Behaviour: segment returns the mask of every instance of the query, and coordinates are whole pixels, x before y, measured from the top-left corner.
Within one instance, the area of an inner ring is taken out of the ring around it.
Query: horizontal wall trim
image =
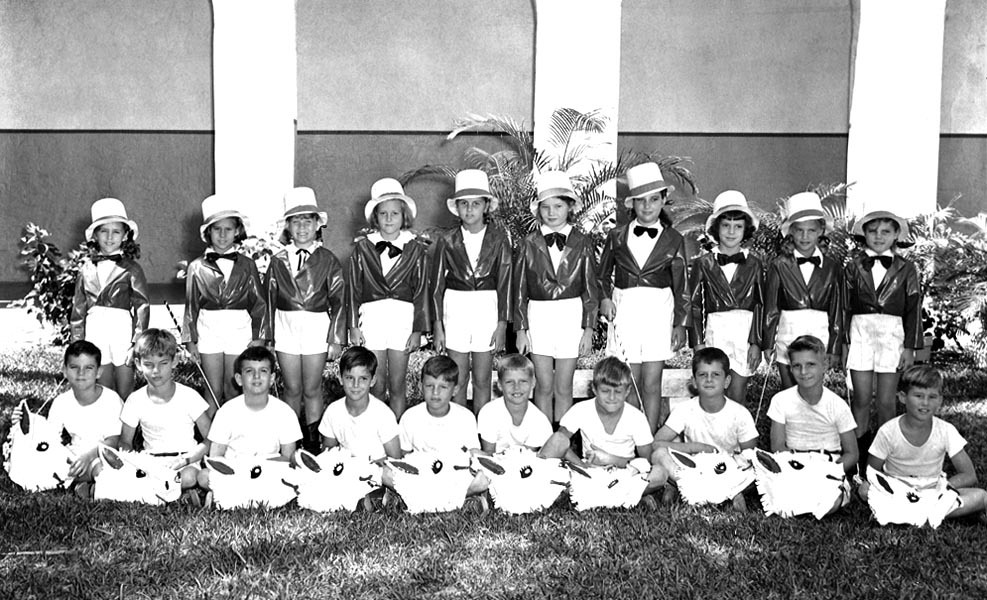
[[[718,132],[618,131],[619,136],[637,137],[646,136],[669,137],[732,137],[787,138],[802,137],[843,138],[848,137],[849,133],[815,132]],[[215,130],[116,129],[0,129],[0,134],[122,134],[143,135],[152,134],[175,135],[215,135]],[[438,135],[445,136],[449,134],[449,130],[300,130],[295,133],[300,136],[331,135],[346,136],[369,135]],[[961,139],[987,139],[987,132],[982,133],[940,133],[940,138]],[[460,136],[475,135],[503,136],[507,134],[491,131],[474,131],[461,133]]]
[[[181,135],[215,135],[215,130],[184,130],[144,129],[0,129],[0,134],[135,134],[139,135],[154,134]]]

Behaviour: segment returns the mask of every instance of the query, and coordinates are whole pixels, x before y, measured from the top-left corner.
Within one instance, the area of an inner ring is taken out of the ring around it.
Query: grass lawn
[[[648,513],[642,509],[580,513],[558,507],[542,515],[514,517],[495,512],[483,515],[317,514],[290,507],[272,511],[201,511],[184,506],[150,507],[84,502],[64,492],[28,494],[15,489],[3,473],[0,477],[0,598],[318,598],[509,597],[668,598],[980,598],[987,597],[987,552],[984,548],[985,529],[974,521],[947,522],[938,530],[877,526],[858,502],[820,523],[810,517],[790,520],[683,506]],[[57,389],[61,380],[58,348],[9,352],[0,359],[0,434],[6,435],[11,408],[24,396],[35,409]],[[956,365],[950,367],[943,414],[970,442],[968,449],[982,478],[987,479],[987,410],[983,400],[987,374]],[[762,380],[757,377],[751,388],[759,393]],[[768,384],[768,396],[778,387],[772,378]]]

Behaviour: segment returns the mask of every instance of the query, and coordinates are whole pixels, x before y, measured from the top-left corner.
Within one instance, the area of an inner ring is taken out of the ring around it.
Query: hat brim
[[[458,211],[456,207],[457,201],[462,199],[485,198],[489,201],[489,211],[492,212],[498,209],[499,203],[499,199],[489,193],[479,193],[475,194],[454,195],[454,197],[447,199],[447,209],[453,214],[458,216]]]
[[[225,218],[236,218],[240,219],[245,230],[249,227],[249,219],[244,215],[238,211],[234,210],[225,210],[214,214],[204,220],[204,222],[200,227],[200,237],[204,242],[209,243],[207,236],[207,231],[211,225]]]
[[[110,216],[106,217],[102,217],[91,223],[85,230],[85,240],[87,241],[92,240],[96,229],[102,225],[109,223],[118,222],[125,223],[133,233],[133,240],[136,241],[139,235],[139,229],[135,221],[126,218],[114,216]]]
[[[852,234],[863,237],[865,234],[863,228],[868,222],[878,219],[887,219],[895,221],[899,226],[899,230],[897,238],[898,242],[909,242],[910,232],[907,220],[900,217],[889,211],[873,211],[866,214],[855,221],[852,228]]]
[[[717,218],[726,213],[731,212],[740,212],[750,217],[755,231],[759,226],[759,220],[754,214],[748,206],[740,205],[727,205],[714,212],[707,218],[705,230],[709,232],[713,226]]]
[[[318,208],[314,206],[297,206],[290,209],[284,213],[282,221],[287,225],[287,221],[290,217],[307,214],[313,214],[317,215],[319,219],[320,227],[325,227],[328,223],[328,217],[327,212],[318,210]]]
[[[823,220],[825,223],[825,234],[833,230],[833,218],[824,212],[813,209],[808,210],[800,211],[787,217],[780,227],[780,230],[783,237],[788,235],[790,227],[794,223],[813,220]]]
[[[404,194],[393,193],[379,197],[370,199],[365,206],[365,219],[370,223],[373,212],[380,203],[390,200],[402,200],[409,208],[413,220],[417,215],[417,206],[415,200]]]
[[[540,195],[530,203],[529,207],[533,215],[537,216],[540,203],[548,199],[558,197],[574,202],[572,209],[574,211],[578,211],[582,209],[582,202],[575,195],[568,193],[554,193],[544,196]]]
[[[669,194],[675,190],[675,186],[663,181],[658,182],[652,182],[631,190],[628,196],[625,197],[625,205],[629,201],[657,193],[665,189]]]

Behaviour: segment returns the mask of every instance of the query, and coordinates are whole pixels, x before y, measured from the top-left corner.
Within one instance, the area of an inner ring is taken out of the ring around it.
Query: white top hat
[[[898,242],[903,243],[909,242],[910,232],[907,220],[895,214],[891,210],[870,210],[855,221],[852,227],[852,234],[858,236],[864,236],[864,226],[870,221],[877,219],[887,219],[895,221],[898,224],[899,230],[897,237]]]
[[[249,222],[248,218],[236,209],[228,196],[212,195],[203,200],[201,206],[203,217],[203,223],[200,227],[200,236],[204,242],[210,242],[207,238],[207,231],[211,225],[225,218],[236,218],[240,219],[245,229],[249,226]]]
[[[85,238],[87,241],[93,239],[93,234],[98,227],[106,223],[119,222],[125,223],[133,233],[133,240],[138,239],[139,231],[136,222],[128,218],[126,210],[122,202],[115,198],[103,198],[92,203],[91,211],[92,223],[85,229]]]
[[[633,200],[639,198],[665,190],[669,192],[674,191],[675,187],[665,181],[658,165],[652,161],[629,168],[626,173],[627,183],[629,190],[628,194],[625,198],[625,206],[629,208],[633,206]]]
[[[365,217],[369,223],[374,210],[381,203],[389,200],[396,199],[404,201],[409,208],[412,218],[416,218],[417,210],[416,202],[410,197],[405,194],[402,185],[396,180],[392,178],[383,178],[374,183],[371,189],[371,198],[365,206]]]
[[[834,219],[823,210],[820,197],[815,192],[801,192],[790,197],[786,204],[786,211],[787,215],[780,228],[782,236],[788,236],[790,226],[794,223],[809,220],[825,220],[825,231],[832,230]]]
[[[713,226],[716,219],[723,214],[729,212],[740,212],[747,215],[751,218],[754,229],[759,228],[759,220],[750,209],[746,198],[741,192],[734,190],[728,190],[719,194],[715,199],[713,205],[713,213],[707,218],[705,231],[709,232]]]
[[[582,205],[580,198],[575,193],[569,177],[566,173],[559,171],[546,171],[536,176],[536,183],[537,195],[530,205],[530,209],[533,214],[537,214],[539,204],[544,200],[555,197],[560,197],[568,199],[574,202],[573,210],[578,211]]]
[[[482,198],[487,198],[489,202],[489,210],[493,211],[497,209],[499,202],[497,198],[490,193],[488,175],[483,171],[476,169],[468,169],[457,172],[455,179],[455,192],[452,198],[447,199],[447,207],[452,213],[457,215],[456,202],[461,199]]]
[[[283,218],[286,220],[292,216],[304,214],[314,214],[318,216],[320,228],[326,226],[328,222],[328,217],[326,211],[320,211],[317,205],[314,191],[308,187],[297,187],[286,192],[283,199],[284,203],[284,214]]]

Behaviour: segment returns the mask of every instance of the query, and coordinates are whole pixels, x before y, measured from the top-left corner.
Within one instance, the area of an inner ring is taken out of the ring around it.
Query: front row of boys
[[[350,347],[341,358],[341,375],[345,397],[329,405],[319,427],[325,449],[339,445],[353,454],[374,461],[400,457],[409,452],[438,452],[463,449],[493,453],[516,445],[538,450],[543,457],[564,458],[580,466],[623,466],[636,456],[648,458],[653,464],[645,496],[662,488],[676,474],[665,448],[691,453],[714,451],[734,452],[756,446],[757,434],[750,413],[725,396],[730,380],[730,359],[718,348],[704,348],[694,354],[693,371],[698,397],[676,408],[653,439],[643,413],[627,402],[632,382],[629,367],[614,357],[602,359],[593,370],[595,400],[576,403],[553,434],[547,418],[528,400],[534,383],[534,366],[521,355],[505,356],[498,368],[505,395],[485,405],[477,422],[470,411],[452,401],[458,386],[458,367],[448,356],[433,356],[422,368],[423,403],[408,410],[399,424],[387,406],[369,393],[376,376],[376,355],[362,347]],[[166,331],[148,329],[139,339],[135,349],[138,366],[148,383],[122,404],[116,393],[98,383],[100,350],[87,341],[72,342],[65,352],[64,373],[72,389],[54,398],[48,417],[50,426],[69,433],[76,458],[70,474],[87,487],[100,470],[96,448],[99,443],[131,450],[138,425],[143,433],[144,450],[182,472],[182,488],[209,487],[209,469],[197,469],[207,451],[213,457],[261,456],[277,460],[291,461],[302,433],[293,409],[268,394],[274,379],[275,359],[265,347],[250,347],[237,358],[234,377],[244,393],[224,404],[210,423],[205,402],[193,390],[173,381],[178,342]],[[933,368],[921,366],[905,371],[897,398],[906,407],[903,415],[886,423],[877,433],[868,462],[871,468],[905,479],[920,488],[935,484],[947,455],[957,472],[948,481],[959,492],[962,502],[949,516],[983,514],[987,506],[987,491],[975,488],[977,477],[964,440],[952,426],[934,416],[941,401],[942,378]],[[826,348],[819,339],[805,335],[789,344],[788,358],[796,385],[773,396],[769,410],[772,451],[823,452],[833,454],[849,474],[858,462],[854,419],[847,404],[822,385],[828,359]],[[569,441],[578,431],[582,439],[582,456],[574,455]],[[487,483],[479,474],[469,492],[482,493]],[[849,501],[849,486],[832,510]],[[733,505],[744,511],[743,496],[736,497]],[[207,443],[195,441],[195,429]],[[866,482],[859,492],[866,497]]]

